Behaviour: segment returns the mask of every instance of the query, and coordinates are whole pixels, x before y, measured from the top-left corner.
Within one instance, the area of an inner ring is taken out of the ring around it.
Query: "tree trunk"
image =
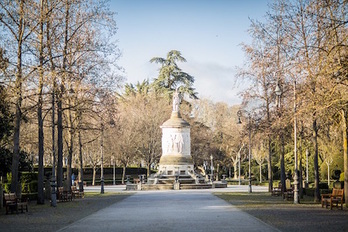
[[[69,2],[70,1],[66,0],[65,7],[65,26],[64,37],[63,60],[63,72],[61,76],[61,80],[60,89],[57,99],[57,114],[58,120],[57,118],[58,142],[58,153],[57,176],[57,183],[59,187],[63,185],[63,105],[62,107],[63,101],[63,94],[65,90],[64,84],[65,82],[65,77],[67,74],[67,58],[68,40],[69,18],[69,8],[70,10]]]
[[[45,195],[44,194],[44,166],[43,162],[44,156],[44,144],[43,121],[42,113],[43,101],[42,96],[43,82],[44,74],[43,63],[43,59],[44,59],[43,55],[44,43],[43,45],[44,27],[44,10],[43,3],[41,0],[41,6],[40,27],[40,31],[39,38],[40,42],[39,57],[39,75],[38,98],[37,112],[38,126],[38,136],[39,156],[38,179],[38,194],[37,203],[40,204],[44,204]]]
[[[299,152],[300,155],[299,160],[299,171],[300,175],[299,176],[299,195],[302,200],[304,194],[303,191],[303,174],[302,159],[302,141],[300,147]]]
[[[15,95],[16,99],[15,106],[14,134],[13,139],[13,146],[12,169],[11,192],[16,192],[18,188],[19,171],[19,167],[20,145],[20,126],[22,114],[21,112],[22,100],[22,48],[24,29],[24,1],[20,1],[20,16],[18,27],[18,33],[17,56],[17,69],[15,87]]]
[[[304,195],[303,186],[303,164],[302,160],[303,148],[303,134],[304,132],[303,123],[301,120],[300,142],[299,151],[299,163],[300,161],[299,168],[299,174],[300,172],[299,178],[300,186],[299,191],[299,195],[301,199],[302,199]]]
[[[93,175],[92,182],[92,186],[95,186],[96,172],[96,168],[97,167],[93,166]]]
[[[57,143],[58,149],[57,168],[57,185],[58,187],[62,187],[63,185],[63,127],[62,110],[63,112],[62,105],[62,93],[64,89],[61,84],[60,90],[58,91],[57,102]]]
[[[327,163],[327,168],[328,168],[327,173],[328,183],[329,188],[330,186],[330,165],[331,164]]]
[[[72,177],[71,179],[72,173],[72,155],[73,149],[72,145],[73,147],[72,143],[69,147],[68,153],[67,166],[67,175],[68,189],[71,189],[72,183]]]
[[[44,137],[43,128],[42,109],[42,87],[41,85],[41,90],[39,90],[38,115],[38,134],[39,144],[38,142],[39,150],[39,158],[38,177],[38,196],[37,203],[40,204],[44,204],[44,197],[45,199],[44,192],[44,166],[43,162],[44,156]]]
[[[126,165],[123,166],[122,180],[122,184],[125,184],[125,180],[126,170]]]
[[[147,177],[151,176],[150,175],[151,169],[151,165],[150,162],[147,166]]]
[[[78,133],[79,139],[79,173],[78,177],[79,183],[79,191],[82,192],[83,192],[83,160],[82,145],[81,134],[80,129]]]
[[[235,180],[238,179],[238,169],[237,164],[238,166],[238,160],[235,160],[237,161],[233,163],[234,173],[234,178]]]
[[[285,150],[284,137],[282,132],[281,137],[281,155],[280,159],[281,171],[281,184],[282,186],[281,191],[284,192],[285,192],[286,184],[285,182],[286,178],[285,167],[284,158],[285,154]],[[285,197],[284,194],[283,197]]]
[[[215,176],[216,174],[216,180],[219,181],[219,164],[217,164],[217,170]]]
[[[269,182],[268,191],[271,192],[273,188],[273,183],[272,166],[272,156],[271,139],[269,134],[268,139],[268,154],[269,152],[268,157],[268,180]]]
[[[55,137],[55,104],[56,98],[55,100],[56,88],[56,77],[54,72],[55,68],[52,52],[52,46],[50,36],[50,29],[51,31],[50,23],[50,19],[47,19],[47,27],[46,31],[47,43],[47,48],[51,67],[50,68],[51,73],[52,77],[51,103],[52,113],[51,119],[52,137],[52,141],[51,139],[52,145],[52,175],[51,179],[52,183],[51,188],[52,186],[51,193],[51,205],[52,207],[56,207],[56,196],[56,153],[55,142],[56,144]],[[46,1],[47,7],[48,9],[48,1]]]
[[[342,109],[342,121],[343,139],[343,146],[344,164],[344,191],[345,197],[346,207],[348,207],[348,140],[347,142],[348,138],[348,109],[346,108],[347,109]]]
[[[71,189],[72,181],[72,177],[71,179],[72,173],[72,158],[74,145],[74,141],[73,122],[71,109],[69,108],[68,112],[68,116],[69,126],[70,127],[69,132],[69,141],[68,152],[67,175],[67,180],[69,189]],[[71,107],[70,100],[69,101],[69,107]]]
[[[52,180],[51,199],[51,206],[56,207],[56,165],[56,161],[55,138],[55,91],[56,85],[55,78],[54,76],[52,87],[52,92],[51,96],[52,96],[51,102],[52,108],[52,132],[52,175],[51,182]]]
[[[319,202],[320,198],[319,181],[319,174],[318,155],[318,132],[317,121],[315,118],[313,121],[313,137],[314,155],[314,166],[315,182],[314,202]]]

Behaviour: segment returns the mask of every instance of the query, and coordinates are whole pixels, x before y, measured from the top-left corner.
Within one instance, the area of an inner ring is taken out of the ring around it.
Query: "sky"
[[[250,19],[262,21],[268,9],[268,0],[111,0],[111,10],[118,13],[115,17],[118,29],[116,36],[122,54],[118,64],[123,67],[125,71],[126,83],[136,83],[147,79],[151,81],[158,76],[160,65],[148,62],[154,57],[165,57],[170,50],[178,50],[187,61],[186,63],[177,63],[180,68],[195,78],[194,87],[198,93],[198,98],[208,98],[216,102],[225,102],[231,105],[241,104],[241,98],[237,95],[248,84],[236,80],[236,67],[242,67],[245,60],[241,45],[241,43],[251,44],[251,39],[247,31],[250,26]]]

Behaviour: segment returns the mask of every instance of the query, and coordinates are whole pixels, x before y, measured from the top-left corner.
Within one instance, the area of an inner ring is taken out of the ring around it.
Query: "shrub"
[[[21,179],[21,183],[29,183],[35,180],[38,180],[38,173],[36,172],[22,172]]]
[[[4,190],[6,193],[10,193],[10,189],[11,185],[10,183],[5,183],[3,184]]]
[[[340,175],[339,181],[344,181],[344,173],[343,171]]]
[[[22,182],[21,185],[22,193],[29,193],[29,191],[28,184],[24,182]]]
[[[37,197],[38,193],[24,193],[23,195],[22,193],[22,198],[25,199],[27,199],[31,201],[36,200],[37,200]]]
[[[12,173],[10,172],[9,171],[6,175],[7,182],[10,183],[11,183],[12,177]]]
[[[38,181],[31,181],[28,185],[28,192],[31,193],[36,193],[38,190]]]

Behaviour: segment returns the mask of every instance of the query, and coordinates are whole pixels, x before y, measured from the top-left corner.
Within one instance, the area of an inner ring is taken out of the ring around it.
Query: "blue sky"
[[[187,63],[178,63],[180,67],[186,72],[195,77],[195,87],[201,98],[209,98],[214,101],[223,101],[231,105],[238,104],[242,101],[238,96],[238,92],[245,87],[242,82],[237,85],[235,75],[237,66],[242,66],[245,57],[240,47],[241,42],[250,43],[250,38],[247,32],[250,25],[249,18],[262,20],[267,10],[267,0],[163,0],[111,0],[111,9],[117,13],[116,18],[118,29],[116,37],[119,41],[118,45],[122,53],[119,63],[125,70],[126,83],[133,83],[147,79],[151,80],[158,75],[159,66],[148,61],[153,57],[165,57],[170,50],[179,50],[186,59]]]

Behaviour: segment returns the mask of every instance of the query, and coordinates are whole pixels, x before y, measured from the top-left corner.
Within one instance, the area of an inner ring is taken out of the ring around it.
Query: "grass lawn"
[[[0,209],[0,231],[54,231],[60,228],[62,228],[91,214],[120,201],[131,195],[130,193],[107,193],[103,194],[97,193],[85,193],[85,198],[81,199],[75,199],[69,202],[63,202],[57,203],[57,207],[50,207],[50,200],[46,200],[44,205],[38,205],[34,202],[29,202],[29,213],[17,213],[6,215],[5,212],[5,208]]]
[[[336,231],[334,230],[343,231],[348,231],[348,210],[345,206],[343,210],[337,209],[330,210],[321,207],[321,204],[315,203],[313,197],[304,196],[304,198],[300,200],[301,204],[295,204],[291,201],[283,200],[282,196],[272,196],[268,193],[215,193],[216,196],[228,202],[243,211],[277,228],[282,231]]]

